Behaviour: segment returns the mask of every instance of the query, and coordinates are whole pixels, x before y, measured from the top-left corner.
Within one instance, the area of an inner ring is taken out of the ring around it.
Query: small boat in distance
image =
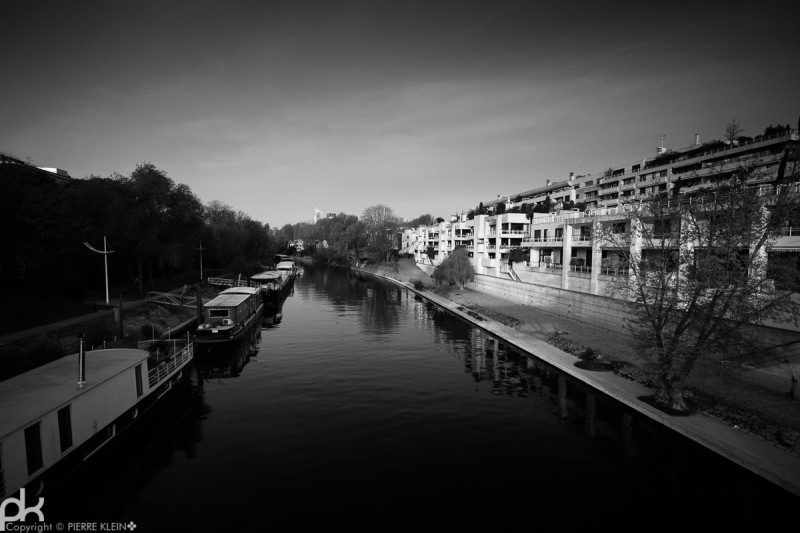
[[[198,325],[194,339],[197,344],[210,344],[233,343],[243,339],[254,326],[260,322],[264,304],[260,296],[260,289],[253,287],[233,287],[222,291],[213,299],[207,302],[203,308],[203,322]]]
[[[296,277],[298,273],[298,269],[294,261],[288,260],[286,261],[281,261],[276,265],[276,270],[283,272],[290,276],[292,278]]]

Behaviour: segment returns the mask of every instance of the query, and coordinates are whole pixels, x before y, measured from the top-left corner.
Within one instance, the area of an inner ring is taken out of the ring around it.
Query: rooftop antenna
[[[664,147],[665,142],[666,134],[662,134],[659,136],[660,140],[660,144],[657,148],[657,154],[661,154],[665,152],[666,150],[665,145]]]

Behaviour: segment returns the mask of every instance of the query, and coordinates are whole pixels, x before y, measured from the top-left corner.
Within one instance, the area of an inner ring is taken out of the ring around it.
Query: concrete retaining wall
[[[630,316],[626,303],[609,297],[562,289],[554,285],[556,280],[560,283],[560,276],[541,272],[518,272],[523,282],[479,274],[469,287],[514,302],[539,308],[614,332],[630,334],[627,326]],[[800,398],[800,361],[796,361],[799,344],[793,344],[777,354],[772,354],[771,358],[787,359],[785,363],[773,364],[742,373],[741,378],[770,390],[787,394],[793,394],[795,398]],[[800,332],[785,329],[768,327],[753,327],[745,334],[770,346],[794,342],[800,339]],[[429,276],[433,271],[433,266],[417,264]],[[540,284],[527,281],[540,278],[545,282]]]
[[[511,301],[544,309],[559,315],[581,321],[616,332],[629,333],[626,326],[629,316],[625,303],[610,298],[561,289],[554,287],[503,279],[484,275],[477,275],[474,283],[470,287]]]

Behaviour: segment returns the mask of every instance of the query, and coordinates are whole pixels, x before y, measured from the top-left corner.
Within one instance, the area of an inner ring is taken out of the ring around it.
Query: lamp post
[[[200,253],[200,280],[202,283],[203,279],[203,263],[202,254],[203,250],[202,243],[201,241],[200,244],[199,248],[194,248],[194,249],[199,251]]]
[[[88,242],[84,242],[85,246],[91,250],[97,253],[103,254],[104,258],[105,276],[105,281],[106,303],[108,306],[109,302],[109,295],[108,276],[107,259],[107,255],[114,252],[107,249],[106,235],[104,238],[104,247],[102,251],[94,248]]]

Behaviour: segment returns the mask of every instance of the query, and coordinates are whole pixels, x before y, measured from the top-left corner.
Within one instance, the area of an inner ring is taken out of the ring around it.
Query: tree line
[[[223,272],[248,276],[273,265],[276,254],[300,252],[297,240],[303,240],[302,252],[326,264],[349,265],[352,258],[386,261],[397,251],[399,227],[433,223],[434,217],[424,214],[405,225],[387,205],[377,205],[366,208],[360,216],[342,213],[321,219],[317,223],[301,222],[274,228],[218,200],[203,204],[188,185],[176,183],[165,171],[148,162],[139,164],[128,176],[117,172],[106,178],[95,175],[63,182],[29,164],[0,164],[0,223],[5,239],[0,251],[0,280],[6,286],[23,292],[79,299],[88,292],[103,290],[105,278],[103,257],[89,249],[103,250],[107,242],[108,281],[113,291],[137,290],[141,294],[156,287],[161,280],[176,278],[200,279],[201,261],[204,277]]]
[[[159,279],[199,272],[201,259],[205,270],[230,270],[234,272],[254,272],[273,259],[285,244],[269,226],[219,201],[203,204],[187,185],[175,183],[166,173],[150,163],[141,163],[128,175],[114,174],[107,178],[91,175],[84,179],[73,179],[66,183],[58,183],[31,165],[0,164],[0,223],[5,239],[0,254],[0,279],[5,286],[30,292],[80,298],[84,293],[102,288],[105,276],[102,257],[88,249],[84,243],[102,251],[105,240],[111,253],[107,255],[109,285],[124,291],[134,287],[142,293],[153,287]]]
[[[403,227],[414,228],[420,225],[430,225],[443,219],[424,214],[407,222],[402,221],[394,212],[392,208],[382,204],[378,204],[366,208],[359,216],[341,212],[314,222],[301,222],[282,226],[275,234],[288,243],[288,249],[292,250],[292,243],[296,243],[296,248],[301,245],[297,242],[302,240],[302,250],[296,249],[298,253],[311,256],[316,262],[331,266],[349,266],[353,260],[383,262],[391,260],[397,253],[400,247],[400,231]]]

